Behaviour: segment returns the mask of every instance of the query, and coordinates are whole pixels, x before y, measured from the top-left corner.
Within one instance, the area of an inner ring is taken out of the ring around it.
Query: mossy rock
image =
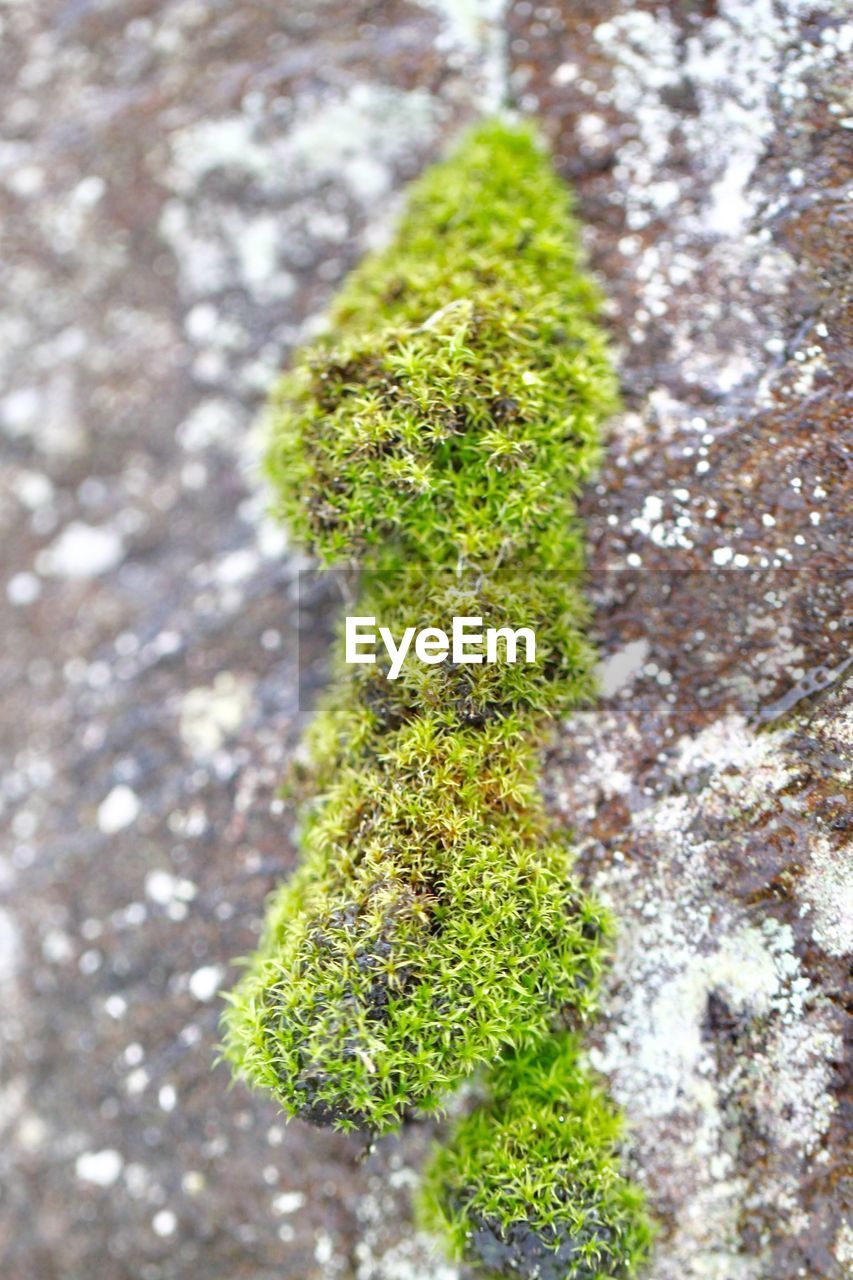
[[[495,1128],[506,1177],[484,1162],[481,1183],[458,1180],[452,1153],[435,1175],[436,1199],[494,1266],[592,1280],[592,1261],[623,1246],[617,1214],[631,1202],[630,1189],[615,1190],[608,1112],[578,1073],[572,1086],[586,1150],[603,1144],[579,1200],[544,1146],[534,1147],[529,1171],[512,1135],[526,1112],[507,1123],[512,1062],[531,1064],[520,1084],[528,1101],[537,1063],[569,1066],[559,1028],[580,1023],[593,1011],[609,925],[605,911],[573,881],[567,841],[551,830],[537,783],[537,764],[549,722],[592,696],[594,655],[584,633],[588,612],[578,588],[584,541],[573,503],[598,458],[600,425],[617,400],[605,341],[596,325],[597,293],[579,262],[576,228],[565,192],[529,131],[492,124],[473,130],[454,156],[417,182],[393,244],[354,272],[332,311],[330,332],[283,379],[273,400],[267,465],[279,516],[323,563],[361,569],[360,611],[396,631],[475,615],[487,626],[536,629],[537,659],[529,664],[411,664],[390,680],[387,662],[338,669],[307,738],[310,765],[302,781],[301,866],[271,900],[261,944],[232,995],[225,1017],[225,1054],[243,1079],[271,1089],[287,1113],[345,1130],[386,1133],[412,1112],[433,1112],[464,1079],[505,1055],[488,1109],[471,1117],[455,1149],[475,1171],[477,1135]],[[540,1168],[553,1200],[543,1218],[530,1202]]]
[[[538,570],[577,568],[582,561],[582,542],[572,516],[573,498],[598,461],[600,423],[616,404],[615,382],[603,335],[595,322],[599,294],[578,262],[577,231],[566,192],[528,132],[489,124],[473,132],[452,159],[433,168],[416,184],[394,242],[386,251],[364,262],[346,283],[332,311],[330,331],[282,381],[273,401],[268,469],[275,490],[278,512],[297,536],[328,562],[354,557],[364,564],[396,554],[396,562],[457,565],[460,558],[483,567],[526,564]]]
[[[230,1048],[249,1077],[272,1088],[290,1113],[380,1132],[397,1125],[408,1110],[436,1108],[448,1090],[511,1044],[541,1039],[564,1004],[586,1013],[593,1005],[606,917],[570,878],[567,849],[547,833],[536,791],[533,752],[522,720],[510,714],[480,727],[448,731],[442,714],[423,714],[376,741],[358,763],[341,764],[302,829],[303,866],[271,903],[263,945],[237,992],[228,1023]]]
[[[300,837],[304,865],[272,901],[262,944],[233,996],[226,1020],[226,1052],[242,1076],[272,1088],[287,1111],[339,1126],[385,1131],[412,1109],[431,1110],[466,1076],[509,1046],[541,1040],[567,1004],[586,1014],[592,1006],[605,917],[571,879],[567,848],[548,831],[534,773],[547,720],[590,696],[593,654],[583,635],[586,610],[576,584],[583,546],[571,499],[597,459],[599,424],[615,400],[604,340],[594,323],[597,294],[580,266],[568,197],[529,133],[489,124],[472,133],[455,156],[417,183],[393,246],[356,270],[333,309],[331,333],[283,380],[274,402],[268,463],[281,517],[327,564],[357,560],[365,572],[359,609],[400,628],[464,613],[483,617],[485,624],[533,625],[539,640],[536,664],[411,667],[391,682],[382,666],[341,670],[311,735],[317,795]]]
[[[421,1214],[426,1227],[443,1231],[457,1257],[464,1258],[479,1275],[497,1278],[527,1276],[543,1280],[613,1280],[632,1274],[648,1254],[652,1236],[640,1191],[623,1176],[619,1162],[621,1120],[591,1072],[580,1061],[576,1036],[566,1033],[553,1036],[545,1045],[508,1055],[490,1076],[487,1098],[455,1127],[446,1144],[435,1152],[421,1195]]]

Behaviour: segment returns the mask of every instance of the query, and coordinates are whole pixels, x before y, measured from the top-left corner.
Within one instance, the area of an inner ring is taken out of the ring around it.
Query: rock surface
[[[311,335],[339,278],[390,222],[400,188],[463,122],[506,98],[543,121],[587,224],[588,250],[608,293],[626,400],[599,483],[585,498],[593,546],[591,581],[607,696],[598,709],[561,727],[546,765],[550,801],[577,829],[585,875],[617,908],[623,932],[592,1054],[632,1121],[631,1158],[663,1223],[652,1280],[841,1280],[853,1257],[853,1234],[843,1226],[844,985],[851,946],[850,709],[844,694],[843,573],[851,532],[842,489],[849,457],[849,310],[844,267],[850,256],[844,6],[795,0],[653,4],[326,0],[308,6],[181,0],[3,2],[0,209],[7,286],[0,308],[0,516],[4,643],[0,659],[0,999],[0,1263],[8,1280],[213,1279],[454,1280],[410,1225],[409,1197],[430,1133],[418,1125],[366,1157],[352,1141],[279,1120],[269,1101],[232,1090],[214,1059],[218,992],[232,958],[253,946],[266,892],[294,864],[289,823],[275,790],[305,720],[297,695],[323,679],[324,610],[296,636],[294,602],[301,562],[264,518],[248,436],[265,389],[294,346]]]

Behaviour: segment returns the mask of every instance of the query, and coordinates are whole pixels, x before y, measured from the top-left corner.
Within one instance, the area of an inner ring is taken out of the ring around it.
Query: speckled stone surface
[[[631,1119],[630,1158],[663,1224],[651,1280],[841,1280],[853,1258],[853,1235],[844,1225],[844,986],[851,947],[850,712],[844,691],[844,576],[850,541],[849,487],[849,123],[842,4],[771,0],[629,5],[612,0],[552,3],[217,3],[212,0],[4,1],[0,3],[0,247],[6,280],[0,304],[0,574],[3,639],[0,661],[0,1272],[6,1280],[321,1280],[453,1280],[456,1275],[411,1228],[409,1198],[431,1133],[419,1125],[367,1154],[351,1140],[280,1121],[271,1102],[234,1088],[215,1061],[217,989],[257,935],[265,894],[293,864],[292,822],[275,793],[304,721],[297,695],[323,680],[326,615],[322,599],[297,636],[294,602],[300,559],[264,518],[249,435],[265,390],[295,345],[310,337],[337,282],[367,246],[387,233],[400,189],[464,122],[506,98],[542,120],[587,223],[588,253],[606,288],[626,400],[599,483],[585,498],[606,699],[559,730],[545,767],[549,801],[577,829],[583,870],[624,922],[603,1016],[589,1051]]]

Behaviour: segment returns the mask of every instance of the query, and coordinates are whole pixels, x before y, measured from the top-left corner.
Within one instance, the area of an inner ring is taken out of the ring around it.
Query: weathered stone
[[[729,0],[712,3],[344,3],[226,5],[217,0],[54,4],[2,4],[0,198],[6,284],[0,316],[4,648],[0,656],[4,852],[0,858],[0,1257],[3,1276],[167,1280],[182,1276],[453,1280],[410,1227],[408,1193],[430,1135],[416,1126],[360,1163],[358,1145],[295,1124],[284,1131],[266,1101],[227,1089],[224,1070],[210,1071],[216,1039],[214,989],[230,959],[252,947],[265,894],[293,862],[275,788],[298,741],[297,658],[306,691],[323,678],[325,606],[295,644],[293,598],[300,563],[265,519],[245,444],[262,393],[294,345],[310,334],[339,278],[389,222],[400,187],[463,121],[509,94],[524,112],[538,113],[577,191],[591,256],[609,295],[626,400],[599,483],[585,499],[593,546],[591,586],[611,696],[558,733],[546,776],[553,807],[577,828],[585,873],[612,901],[624,924],[594,1057],[632,1121],[632,1158],[664,1223],[652,1280],[840,1280],[853,1250],[843,1231],[841,1045],[849,883],[849,717],[839,680],[793,706],[795,722],[761,716],[814,669],[842,661],[842,575],[851,534],[844,499],[844,394],[849,371],[848,235],[840,4]],[[89,547],[86,576],[66,572],[73,548]]]

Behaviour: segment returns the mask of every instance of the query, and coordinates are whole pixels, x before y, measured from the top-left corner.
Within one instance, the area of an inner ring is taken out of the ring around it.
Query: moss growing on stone
[[[519,610],[542,630],[541,658],[534,666],[414,666],[390,682],[380,661],[334,683],[309,734],[314,802],[306,812],[301,835],[302,866],[271,903],[262,946],[237,990],[227,1020],[228,1050],[244,1076],[271,1087],[288,1111],[316,1121],[380,1132],[397,1125],[409,1109],[432,1110],[463,1078],[511,1045],[540,1041],[565,1005],[584,1015],[592,1008],[607,917],[572,881],[568,847],[549,828],[536,782],[537,750],[549,703],[565,705],[589,691],[590,653],[573,623],[574,587],[562,576],[507,572],[483,582],[478,575],[417,570],[405,574],[368,576],[358,608],[401,625],[425,615],[440,625],[455,613],[470,612],[500,626]]]
[[[616,403],[606,346],[595,324],[596,293],[578,262],[577,233],[565,195],[530,133],[490,124],[472,132],[455,155],[416,183],[393,245],[354,272],[332,311],[330,333],[284,378],[274,397],[268,467],[280,515],[308,548],[327,564],[357,564],[362,572],[358,611],[391,628],[445,626],[453,616],[480,616],[484,626],[530,626],[537,632],[537,661],[529,665],[410,664],[392,682],[380,655],[374,667],[340,667],[309,734],[310,768],[300,838],[302,866],[271,900],[262,942],[233,994],[225,1018],[225,1053],[243,1079],[272,1089],[287,1113],[344,1129],[387,1132],[411,1112],[434,1110],[458,1083],[506,1053],[545,1051],[554,1028],[591,1013],[608,925],[604,911],[573,882],[567,843],[550,828],[536,781],[538,754],[550,719],[591,696],[593,655],[583,633],[587,614],[576,581],[584,553],[573,497],[596,463],[600,422]]]
[[[615,385],[604,339],[595,322],[598,294],[578,262],[577,231],[565,191],[528,133],[490,124],[475,131],[451,160],[434,167],[415,185],[394,243],[354,271],[332,311],[330,334],[283,381],[277,393],[268,463],[280,514],[295,534],[327,561],[399,558],[455,566],[461,559],[483,568],[528,561],[538,570],[576,568],[583,559],[578,527],[571,519],[573,498],[598,459],[600,422],[615,406]]]
[[[487,1099],[457,1125],[447,1145],[436,1152],[422,1190],[422,1214],[427,1226],[444,1231],[455,1254],[472,1262],[480,1274],[498,1277],[536,1276],[538,1280],[611,1280],[632,1273],[647,1255],[652,1237],[640,1192],[625,1179],[619,1167],[620,1118],[587,1068],[579,1060],[576,1036],[564,1033],[551,1038],[544,1046],[511,1054],[492,1072]]]

